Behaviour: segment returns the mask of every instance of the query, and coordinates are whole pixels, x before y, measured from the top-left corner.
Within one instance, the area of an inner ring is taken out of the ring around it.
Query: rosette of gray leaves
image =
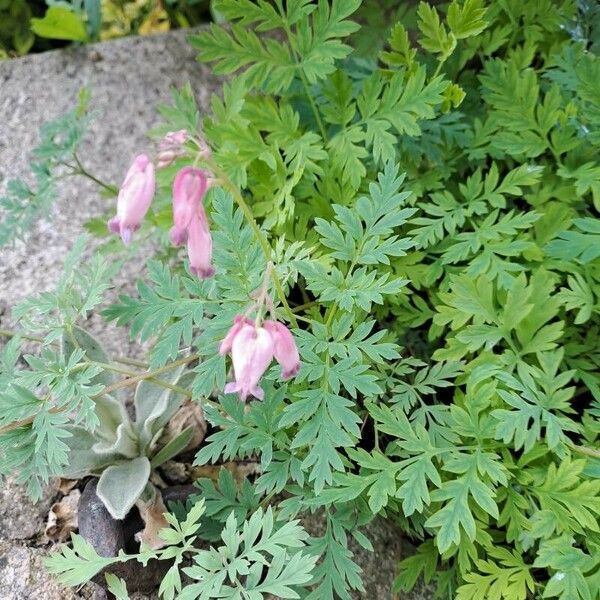
[[[151,471],[187,448],[194,434],[193,427],[188,427],[170,437],[163,435],[166,425],[182,406],[187,397],[183,393],[155,384],[150,380],[142,380],[137,385],[134,397],[135,418],[130,417],[122,396],[106,394],[95,399],[95,410],[99,425],[92,431],[77,425],[67,427],[72,436],[64,440],[69,447],[68,464],[63,468],[62,477],[76,479],[88,476],[98,476],[97,494],[113,518],[122,520],[141,497],[153,491],[149,481]],[[100,343],[84,330],[76,327],[72,330],[73,335],[62,340],[64,354],[68,357],[76,347],[83,349],[89,361],[105,364],[111,362]],[[161,380],[185,389],[192,382],[193,374],[185,370],[185,366],[177,366],[161,375]],[[110,386],[115,380],[112,372],[104,370],[96,378],[94,382]]]

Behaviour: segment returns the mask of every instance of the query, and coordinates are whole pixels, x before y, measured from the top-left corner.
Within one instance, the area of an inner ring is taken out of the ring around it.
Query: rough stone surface
[[[36,504],[31,504],[24,488],[15,484],[11,479],[0,488],[0,540],[7,539],[20,541],[33,540],[43,530],[49,510],[54,500],[57,490],[54,481],[46,487],[42,499]]]
[[[157,104],[171,101],[171,87],[180,87],[190,80],[201,109],[206,109],[218,81],[207,66],[195,62],[196,53],[185,40],[189,32],[179,31],[150,37],[135,37],[35,55],[0,63],[0,194],[10,178],[19,177],[31,180],[29,165],[31,151],[39,142],[39,127],[76,106],[80,89],[85,85],[92,93],[91,110],[97,115],[79,153],[86,168],[101,179],[119,185],[133,157],[140,152],[154,153],[155,148],[145,133],[162,120],[156,110]],[[95,184],[80,177],[63,179],[60,185],[61,198],[56,204],[52,222],[38,222],[25,242],[17,243],[15,248],[0,248],[0,304],[11,305],[33,293],[51,289],[62,270],[62,261],[75,240],[83,231],[83,224],[92,217],[101,215],[115,202],[101,197]],[[123,331],[103,323],[95,316],[87,326],[94,331],[104,330],[104,341],[109,350],[123,354],[136,354],[136,348],[132,347]],[[143,271],[144,263],[133,255],[121,272],[109,297],[114,297],[131,288],[132,283]],[[7,327],[11,324],[9,313],[0,306],[0,326]]]
[[[185,41],[186,31],[144,38],[131,38],[0,62],[0,192],[11,177],[29,178],[29,157],[31,149],[38,143],[38,129],[43,123],[64,113],[76,104],[78,90],[83,86],[91,87],[92,107],[98,114],[81,152],[85,166],[106,181],[119,184],[132,157],[141,151],[153,152],[152,145],[145,136],[146,131],[160,121],[155,109],[156,104],[169,101],[171,87],[191,82],[201,108],[206,110],[210,95],[218,83],[207,67],[195,63],[195,53]],[[91,183],[79,178],[61,181],[61,198],[56,204],[52,223],[41,222],[34,227],[26,242],[0,249],[0,327],[11,327],[8,307],[29,295],[51,289],[62,270],[63,259],[86,220],[105,211],[108,206]],[[22,490],[10,482],[0,489],[0,600],[103,600],[107,595],[93,583],[76,592],[62,589],[48,576],[42,564],[47,548],[35,545],[56,489],[49,485],[40,504],[32,505]],[[355,598],[391,600],[390,586],[401,550],[399,533],[383,521],[375,521],[368,531],[375,548],[375,553],[354,549],[364,572],[365,592]],[[123,355],[136,355],[136,349],[123,331],[93,319],[87,326],[100,335],[108,349]],[[109,294],[109,299],[132,288],[132,282],[143,273],[143,262],[133,256],[127,263]],[[422,590],[410,595],[402,595],[403,600],[428,600],[432,595]],[[310,530],[319,529],[319,522],[308,524]],[[135,600],[148,600],[147,596],[135,595]]]

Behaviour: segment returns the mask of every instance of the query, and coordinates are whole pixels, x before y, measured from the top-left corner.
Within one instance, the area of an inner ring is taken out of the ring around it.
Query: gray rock
[[[173,33],[148,37],[134,37],[0,62],[0,191],[11,177],[29,178],[30,151],[38,142],[38,129],[43,123],[75,107],[79,88],[89,86],[92,92],[91,108],[99,114],[81,152],[85,166],[106,181],[119,185],[134,154],[152,149],[144,133],[160,121],[155,108],[157,104],[169,101],[171,86],[181,87],[189,79],[196,94],[201,110],[207,110],[211,93],[217,89],[219,83],[207,67],[195,62],[195,51],[185,42],[186,32]],[[31,294],[52,289],[62,270],[64,256],[81,232],[85,221],[107,211],[107,202],[88,181],[79,178],[61,180],[61,199],[56,203],[52,223],[40,222],[32,230],[26,241],[0,250],[0,327],[11,327],[8,308]],[[61,589],[44,570],[42,564],[46,549],[35,547],[35,539],[43,524],[54,494],[54,487],[47,488],[42,503],[33,506],[19,488],[10,483],[0,490],[0,600],[101,600],[106,597],[96,585],[89,584],[77,592]],[[355,598],[391,600],[390,587],[400,555],[401,547],[399,532],[387,522],[375,521],[367,531],[376,549],[373,554],[353,547],[364,574],[366,592]],[[86,326],[98,335],[110,351],[135,357],[140,351],[128,338],[126,331],[104,323],[96,315]],[[132,256],[121,272],[108,296],[113,299],[120,293],[133,291],[133,281],[144,273],[143,259]],[[421,590],[412,595],[403,595],[403,600],[426,600],[432,597],[428,591]],[[135,594],[135,600],[148,600],[147,596]],[[318,530],[318,522],[308,526]]]
[[[24,488],[16,484],[10,479],[0,485],[0,541],[7,540],[19,541],[24,540],[34,540],[43,530],[50,507],[53,503],[57,490],[55,482],[53,482],[44,489],[43,497],[37,504],[33,504],[29,499]],[[1,600],[5,598],[0,595]]]
[[[105,557],[112,557],[117,556],[120,550],[125,550],[126,544],[123,522],[113,519],[108,511],[96,493],[98,480],[94,478],[87,483],[79,500],[78,509],[79,532],[94,548],[99,555]]]
[[[81,150],[82,161],[90,172],[116,185],[121,183],[132,158],[142,151],[154,153],[154,146],[146,137],[146,132],[161,121],[155,106],[170,101],[172,87],[181,87],[190,81],[201,109],[207,109],[211,94],[217,89],[218,81],[207,66],[195,62],[196,53],[186,41],[189,31],[178,31],[162,35],[129,38],[45,53],[8,61],[0,62],[0,195],[9,179],[19,177],[31,180],[29,165],[31,149],[39,143],[39,126],[75,108],[81,87],[88,87],[92,92],[91,108],[97,115]],[[31,294],[53,289],[54,283],[62,272],[63,259],[75,240],[83,231],[83,224],[92,217],[99,216],[114,205],[114,201],[101,198],[95,185],[85,178],[64,178],[60,183],[61,198],[56,204],[52,221],[37,223],[26,240],[10,248],[0,248],[0,296],[3,304],[12,305]],[[139,351],[122,329],[106,324],[95,315],[85,326],[102,335],[104,343],[111,352],[134,355]],[[125,265],[108,297],[113,300],[120,293],[132,291],[135,279],[144,273],[144,261],[133,255]],[[0,306],[0,327],[11,327],[9,313]]]
[[[77,591],[65,589],[56,583],[48,574],[43,563],[47,552],[38,548],[32,548],[20,543],[0,541],[0,599],[5,600],[105,600],[106,596],[101,588],[93,584],[87,584],[81,589]]]
[[[180,87],[190,80],[201,109],[207,109],[211,92],[217,89],[217,81],[208,68],[195,62],[195,52],[185,40],[189,32],[180,31],[162,35],[129,38],[30,56],[0,63],[0,195],[10,178],[20,177],[30,181],[30,152],[39,142],[39,126],[75,108],[80,87],[90,87],[92,94],[91,109],[98,114],[82,147],[81,156],[87,170],[116,185],[121,182],[133,156],[153,148],[144,134],[161,121],[155,107],[170,100],[172,87]],[[114,202],[101,198],[95,186],[83,178],[69,178],[60,182],[60,200],[56,203],[52,221],[36,223],[25,242],[0,249],[0,327],[11,328],[10,307],[31,294],[51,290],[61,273],[65,254],[82,231],[85,221],[106,211]],[[41,565],[45,550],[35,547],[35,540],[43,526],[56,489],[49,485],[41,503],[33,506],[22,489],[10,481],[0,488],[0,600],[68,600],[85,597],[100,600],[103,596],[92,584],[76,595],[57,586]],[[105,323],[96,316],[86,326],[96,333],[112,353],[134,356],[139,353],[137,344],[130,342],[126,331]],[[132,292],[135,279],[143,274],[144,260],[132,257],[121,272],[108,296],[112,300],[120,293]],[[0,347],[7,341],[0,336]]]

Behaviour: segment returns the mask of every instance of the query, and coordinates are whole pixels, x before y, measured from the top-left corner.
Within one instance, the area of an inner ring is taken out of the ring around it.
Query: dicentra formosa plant
[[[186,388],[194,377],[184,365],[174,366],[161,378],[161,385],[154,384],[151,379],[141,379],[136,388],[134,398],[135,419],[130,418],[123,398],[106,393],[95,399],[95,409],[99,424],[92,432],[79,424],[66,427],[71,436],[65,439],[69,449],[68,460],[62,471],[63,477],[77,479],[87,476],[98,476],[97,494],[113,518],[122,520],[138,501],[150,503],[157,497],[156,490],[150,481],[151,471],[186,449],[197,446],[200,436],[204,434],[201,410],[198,404],[184,406],[187,397]],[[75,349],[84,350],[89,361],[106,364],[111,362],[99,342],[83,329],[74,326],[71,337],[65,336],[62,341],[63,353],[67,359]],[[110,375],[105,372],[98,376],[107,389],[111,387]],[[174,418],[176,414],[190,406],[192,412],[182,419]],[[196,423],[189,424],[194,415]]]

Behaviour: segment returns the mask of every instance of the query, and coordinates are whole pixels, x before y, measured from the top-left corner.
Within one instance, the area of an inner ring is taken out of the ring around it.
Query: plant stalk
[[[211,162],[210,167],[223,185],[232,195],[236,203],[242,211],[258,242],[268,263],[273,262],[272,249],[264,233],[259,227],[248,204],[245,201],[237,187],[229,179],[225,173],[218,166]],[[298,324],[296,317],[288,303],[282,284],[274,266],[271,271],[272,278],[277,294],[289,317],[291,323],[297,328]]]

